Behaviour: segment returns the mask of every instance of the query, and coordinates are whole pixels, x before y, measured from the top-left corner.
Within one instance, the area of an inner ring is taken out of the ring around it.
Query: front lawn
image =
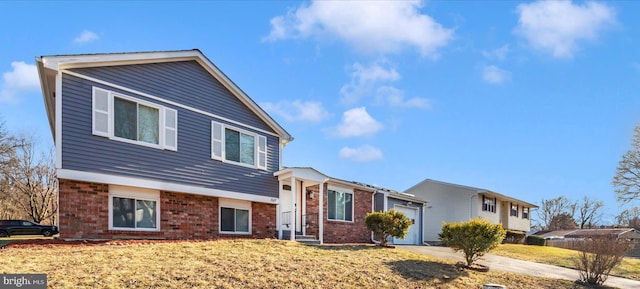
[[[490,252],[494,254],[524,260],[554,265],[575,269],[573,260],[579,253],[578,251],[560,248],[544,246],[509,244],[503,244]],[[613,275],[623,277],[640,281],[640,259],[626,257],[619,267],[613,269],[611,273]]]
[[[146,242],[113,242],[91,244],[59,245],[44,244],[21,246],[9,245],[0,251],[0,273],[47,273],[50,288],[481,288],[481,284],[492,283],[503,284],[510,288],[584,288],[569,281],[539,278],[491,271],[487,273],[458,270],[452,261],[431,258],[402,250],[365,246],[307,246],[288,241],[268,240],[220,240],[214,241]]]

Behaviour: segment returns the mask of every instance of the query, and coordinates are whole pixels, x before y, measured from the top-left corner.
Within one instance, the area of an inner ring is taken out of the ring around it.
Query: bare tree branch
[[[640,124],[634,128],[634,135],[631,146],[631,149],[625,153],[619,163],[614,177],[612,183],[614,186],[618,201],[626,203],[635,200],[640,199]]]
[[[604,205],[605,204],[601,201],[591,199],[586,196],[577,204],[577,216],[576,220],[580,229],[591,228],[596,225],[602,216],[601,210]]]
[[[572,220],[576,210],[576,203],[563,196],[561,196],[554,199],[544,200],[546,199],[541,199],[540,205],[537,211],[538,220],[542,229],[548,230],[551,229],[552,222],[559,217],[557,216],[565,215],[569,216]],[[555,220],[555,224],[559,220]]]

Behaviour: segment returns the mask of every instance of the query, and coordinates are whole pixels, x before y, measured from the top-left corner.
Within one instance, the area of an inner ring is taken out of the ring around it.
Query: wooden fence
[[[580,250],[583,246],[584,240],[565,239],[563,240],[546,240],[546,246],[561,248],[573,250]],[[634,246],[627,254],[627,256],[636,258],[640,258],[640,241],[636,240]]]

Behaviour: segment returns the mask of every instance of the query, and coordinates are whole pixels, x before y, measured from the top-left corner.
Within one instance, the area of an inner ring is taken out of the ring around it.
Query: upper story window
[[[93,97],[92,130],[93,134],[120,141],[169,150],[177,150],[177,111],[169,108],[110,91],[94,87],[93,90]]]
[[[496,198],[488,198],[488,197],[483,195],[483,208],[482,206],[483,211],[486,211],[495,213],[496,211]]]
[[[328,192],[328,199],[327,203],[328,211],[327,218],[330,220],[349,221],[353,221],[353,193],[349,192],[336,191],[329,189]]]
[[[250,132],[231,127],[221,123],[216,122],[212,122],[212,147],[211,158],[215,159],[266,170],[267,168],[267,142],[266,137]]]
[[[510,216],[513,216],[517,217],[518,215],[518,210],[519,206],[516,204],[511,203]]]
[[[119,97],[114,97],[114,136],[123,138],[135,141],[139,141],[154,144],[159,144],[159,108],[148,106]]]
[[[523,207],[522,218],[525,219],[529,219],[529,208],[525,207]]]

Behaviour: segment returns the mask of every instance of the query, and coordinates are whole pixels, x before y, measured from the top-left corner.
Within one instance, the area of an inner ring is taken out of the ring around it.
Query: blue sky
[[[402,191],[427,178],[489,189],[533,203],[563,195],[575,200],[585,195],[606,202],[605,224],[624,208],[616,202],[611,180],[621,155],[629,148],[633,127],[640,122],[640,44],[639,1],[582,2],[540,1],[343,1],[303,2],[286,1],[136,2],[2,2],[0,8],[4,15],[0,19],[0,115],[10,130],[36,135],[43,147],[52,145],[33,58],[43,55],[190,49],[198,48],[296,138],[283,151],[284,166],[310,166],[333,177],[368,183]]]

